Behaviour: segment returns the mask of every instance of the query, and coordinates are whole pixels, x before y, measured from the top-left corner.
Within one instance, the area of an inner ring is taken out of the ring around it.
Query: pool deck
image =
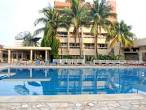
[[[1,96],[0,99],[0,110],[146,110],[146,97],[145,95],[135,94],[118,94],[112,95],[104,94],[101,94],[97,95],[70,95],[48,96],[5,96]]]
[[[82,65],[16,65],[12,64],[14,65],[4,64],[0,64],[0,70],[7,68],[138,68],[138,67],[142,68],[146,68],[146,66],[142,66],[138,65],[140,66],[134,65],[94,65],[90,64]]]
[[[95,95],[67,95],[47,96],[0,96],[0,110],[146,110],[146,95],[138,94],[99,94]],[[104,68],[103,66],[88,66],[90,65],[84,66],[40,66],[34,66],[26,65],[28,66],[18,65],[7,65],[3,64],[5,65],[0,65],[0,70],[6,68],[12,67],[13,68],[17,67],[26,68],[55,68],[77,68],[75,67],[84,68],[95,68],[93,67],[99,68],[103,67]],[[120,69],[122,67],[126,68],[124,67],[126,66],[120,66]],[[119,67],[119,66],[111,66],[114,67]],[[138,67],[136,66],[131,66],[134,67]]]

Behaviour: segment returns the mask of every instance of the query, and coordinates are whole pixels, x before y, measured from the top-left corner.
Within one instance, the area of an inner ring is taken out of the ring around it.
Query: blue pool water
[[[146,69],[144,68],[91,68],[85,68],[80,69],[74,68],[76,69],[70,68],[51,68],[47,69],[43,68],[40,69],[36,68],[25,69],[19,68],[8,68],[10,69],[5,69],[0,71],[0,96],[24,95],[54,95],[83,94],[109,94],[130,93],[139,93],[146,94]]]

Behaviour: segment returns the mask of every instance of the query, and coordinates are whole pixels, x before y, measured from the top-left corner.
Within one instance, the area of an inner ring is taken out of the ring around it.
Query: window
[[[131,49],[127,48],[123,50],[126,52],[130,52],[130,50]]]
[[[79,43],[70,43],[70,48],[80,48],[80,47]]]
[[[65,47],[63,48],[67,47],[67,43],[61,43],[61,47]]]
[[[139,50],[139,48],[133,48],[133,52],[135,52]]]
[[[67,32],[58,32],[59,37],[67,37]]]
[[[85,45],[84,43],[85,49],[94,49],[94,44],[92,43],[86,43]]]
[[[72,38],[75,38],[75,33],[71,32],[70,32],[69,36]],[[81,37],[81,31],[78,35],[78,37]]]
[[[98,44],[98,48],[101,49],[107,49],[107,44]]]

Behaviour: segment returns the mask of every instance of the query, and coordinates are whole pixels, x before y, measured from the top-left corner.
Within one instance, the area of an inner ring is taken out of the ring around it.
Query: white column
[[[23,59],[23,51],[21,54],[21,59]]]
[[[18,51],[16,51],[16,58],[18,62]]]
[[[31,51],[30,49],[30,59],[32,62],[33,53],[32,49]]]
[[[139,53],[139,61],[142,62],[143,61],[143,57],[142,52],[139,51],[138,55]]]
[[[10,72],[10,68],[8,68],[8,77],[12,76],[11,75]]]
[[[11,50],[8,50],[8,62],[10,65],[11,61]]]
[[[34,53],[34,59],[38,58],[36,56],[36,50]]]
[[[45,68],[45,77],[47,77],[47,70]]]
[[[30,68],[30,78],[32,78],[32,68]]]
[[[45,50],[45,61],[49,60],[48,59],[48,52],[49,51]]]

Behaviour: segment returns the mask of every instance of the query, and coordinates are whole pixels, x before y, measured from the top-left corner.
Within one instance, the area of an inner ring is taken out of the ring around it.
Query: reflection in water
[[[42,85],[37,82],[33,81],[31,82],[27,82],[28,84],[34,86],[38,87]]]
[[[23,95],[29,95],[29,91],[26,87],[24,82],[24,85],[16,85],[14,88],[14,89],[18,94]]]
[[[146,69],[142,68],[130,68],[126,69],[110,68],[99,68],[71,69],[64,68],[56,69],[52,68],[48,69],[35,69],[37,68],[24,69],[18,68],[20,69],[7,69],[0,71],[0,95],[18,95],[16,94],[23,95],[48,95],[69,94],[106,94],[127,93],[145,93],[146,91]],[[5,90],[4,86],[8,86],[7,91]],[[8,94],[8,91],[12,91],[10,92]],[[24,83],[25,80],[25,85]]]

